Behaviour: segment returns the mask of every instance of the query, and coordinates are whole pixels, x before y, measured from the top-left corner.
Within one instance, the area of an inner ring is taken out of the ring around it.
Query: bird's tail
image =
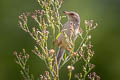
[[[59,66],[63,57],[65,50],[65,49],[61,47],[61,49],[60,47],[57,53],[57,60],[58,66]]]

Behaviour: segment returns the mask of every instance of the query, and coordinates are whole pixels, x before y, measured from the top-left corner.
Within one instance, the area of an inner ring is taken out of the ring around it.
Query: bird
[[[63,11],[64,14],[67,15],[68,21],[65,23],[64,23],[60,34],[55,41],[55,42],[59,47],[58,51],[57,52],[57,63],[59,67],[60,64],[66,49],[70,49],[68,47],[69,45],[67,43],[67,39],[66,41],[65,34],[66,34],[68,38],[70,38],[70,36],[74,42],[76,40],[79,33],[80,28],[81,30],[80,25],[80,17],[78,13],[73,11]],[[71,31],[73,31],[72,36],[72,38],[71,35]],[[72,28],[74,29],[71,29]]]

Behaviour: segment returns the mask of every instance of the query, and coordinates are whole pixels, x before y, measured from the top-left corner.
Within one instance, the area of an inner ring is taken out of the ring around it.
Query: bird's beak
[[[63,11],[64,14],[69,15],[69,12],[67,11]]]

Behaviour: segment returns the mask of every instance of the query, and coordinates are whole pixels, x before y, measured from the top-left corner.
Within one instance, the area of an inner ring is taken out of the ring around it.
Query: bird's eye
[[[75,14],[73,13],[68,14],[73,16]]]

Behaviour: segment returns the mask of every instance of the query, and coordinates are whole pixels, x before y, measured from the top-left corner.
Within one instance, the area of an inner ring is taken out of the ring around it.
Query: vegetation
[[[83,31],[82,29],[80,30],[78,39],[76,41],[79,39],[80,39],[79,46],[76,46],[75,42],[72,42],[66,35],[66,39],[68,39],[70,50],[66,51],[59,68],[57,62],[56,53],[58,49],[58,46],[54,44],[54,42],[61,32],[62,26],[61,20],[62,20],[66,17],[59,14],[59,9],[60,9],[63,3],[63,0],[38,0],[41,10],[35,10],[34,12],[30,13],[31,12],[25,13],[23,13],[23,14],[19,16],[19,24],[20,28],[24,30],[25,32],[29,33],[31,37],[35,40],[36,44],[33,50],[32,51],[39,59],[44,61],[48,69],[48,71],[45,71],[45,74],[39,75],[41,76],[36,79],[41,80],[59,80],[59,75],[63,75],[58,73],[60,72],[60,71],[63,66],[67,63],[67,68],[69,72],[68,74],[69,78],[68,80],[71,80],[71,76],[74,75],[75,78],[79,80],[87,80],[85,79],[93,80],[100,80],[100,77],[95,74],[97,73],[93,72],[91,74],[91,70],[96,66],[90,62],[95,53],[92,50],[93,45],[91,43],[91,37],[90,32],[96,28],[97,27],[97,23],[93,23],[95,22],[92,20],[85,20],[85,25]],[[35,80],[34,75],[31,75],[33,74],[29,72],[29,67],[31,66],[28,67],[27,63],[30,57],[29,54],[26,53],[25,49],[22,50],[24,51],[19,53],[15,52],[14,53],[16,57],[16,63],[19,65],[21,69],[21,73],[24,79],[25,80]],[[73,66],[78,62],[83,62],[83,64],[78,66],[82,67],[82,69],[81,73],[72,74],[73,69],[77,69]],[[31,30],[30,24],[30,20],[33,20],[35,25]]]

